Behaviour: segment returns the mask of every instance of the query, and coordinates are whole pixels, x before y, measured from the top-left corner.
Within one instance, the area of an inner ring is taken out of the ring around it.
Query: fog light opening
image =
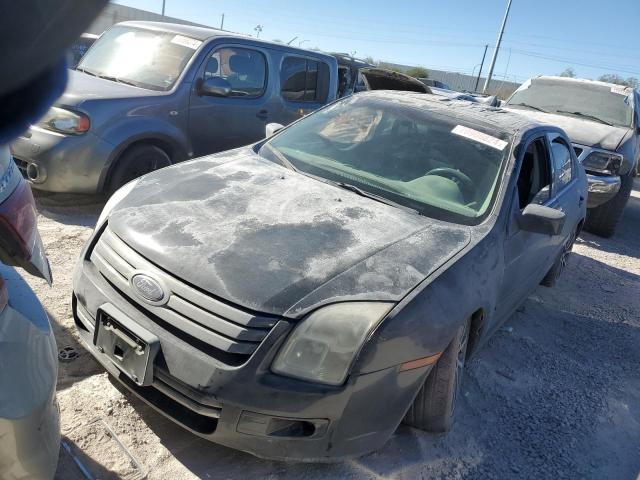
[[[27,166],[26,171],[28,179],[32,181],[38,181],[40,175],[38,166],[34,163],[29,163]]]

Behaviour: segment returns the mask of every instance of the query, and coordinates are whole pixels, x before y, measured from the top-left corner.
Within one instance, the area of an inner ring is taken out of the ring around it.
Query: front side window
[[[546,203],[550,198],[551,176],[550,165],[550,161],[546,144],[543,138],[538,138],[530,143],[524,152],[517,183],[520,211],[531,203],[542,204]]]
[[[197,49],[201,45],[201,41],[172,33],[121,26],[115,26],[102,35],[82,59],[77,69],[91,75],[156,91],[166,91],[172,87]]]
[[[232,90],[229,96],[236,97],[259,97],[264,93],[266,80],[266,60],[262,53],[252,49],[231,47],[217,49],[209,58],[205,66],[204,79],[216,76],[223,78],[229,82]]]
[[[280,74],[281,80],[281,94],[284,99],[295,102],[325,103],[328,94],[329,78],[329,69],[326,63],[300,57],[287,57],[283,60]]]
[[[348,184],[435,218],[466,224],[477,224],[491,207],[504,161],[508,154],[509,137],[505,134],[488,132],[472,124],[460,125],[456,119],[413,105],[364,94],[349,97],[302,120],[277,135],[260,149],[260,154],[274,162],[289,163],[299,171],[334,182]]]
[[[586,82],[578,82],[555,80],[534,79],[519,88],[508,101],[506,105],[510,107],[528,109],[567,116],[610,125],[628,127],[632,125],[633,111],[633,89],[622,87],[614,87]]]
[[[572,180],[573,176],[573,164],[570,151],[566,144],[557,138],[551,145],[551,150],[553,165],[553,176],[554,194],[558,192]]]

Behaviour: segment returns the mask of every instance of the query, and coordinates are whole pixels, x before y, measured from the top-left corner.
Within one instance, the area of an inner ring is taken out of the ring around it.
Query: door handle
[[[256,114],[257,118],[261,119],[262,120],[266,120],[268,117],[268,111],[264,109],[262,110],[261,110]]]
[[[580,208],[583,205],[584,201],[584,196],[582,195],[579,196],[579,200],[578,204]]]

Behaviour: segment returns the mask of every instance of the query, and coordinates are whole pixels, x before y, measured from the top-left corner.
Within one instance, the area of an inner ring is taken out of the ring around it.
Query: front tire
[[[621,177],[621,185],[620,189],[612,199],[602,205],[587,210],[587,218],[585,224],[585,230],[602,237],[607,238],[611,237],[615,232],[616,227],[621,217],[630,195],[633,185],[633,176],[631,172]]]
[[[171,160],[165,151],[154,145],[145,144],[135,145],[124,152],[118,160],[115,168],[109,176],[107,192],[112,193],[116,190],[130,181],[143,175],[167,166],[171,164]]]
[[[440,433],[450,430],[454,419],[456,400],[460,389],[467,350],[470,326],[468,319],[458,330],[454,338],[433,368],[414,400],[403,421],[407,425],[426,431]]]

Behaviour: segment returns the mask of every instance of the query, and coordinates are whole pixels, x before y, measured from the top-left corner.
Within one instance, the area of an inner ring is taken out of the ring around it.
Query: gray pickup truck
[[[640,100],[638,92],[624,86],[596,81],[559,77],[546,77],[542,76],[525,81],[502,107],[516,110],[523,115],[561,127],[571,138],[575,152],[588,174],[589,190],[587,202],[588,212],[585,229],[604,237],[612,237],[632,190],[634,173],[640,156],[640,114],[638,107]]]
[[[337,95],[337,61],[332,56],[218,30],[156,22],[124,22],[114,26],[100,37],[84,56],[75,71],[71,71],[68,89],[49,112],[11,145],[11,152],[19,168],[34,188],[57,192],[95,193],[112,191],[132,179],[154,170],[186,159],[245,145],[263,138],[266,124],[272,122],[287,124],[335,99]]]

